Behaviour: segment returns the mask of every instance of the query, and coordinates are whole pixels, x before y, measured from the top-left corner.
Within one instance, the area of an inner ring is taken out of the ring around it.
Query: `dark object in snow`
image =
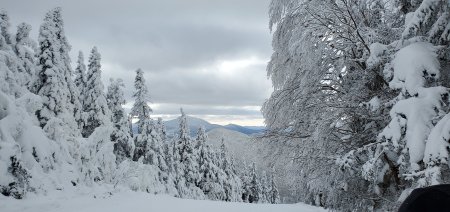
[[[420,188],[413,190],[413,191],[402,204],[399,209],[400,212],[437,211],[450,211],[450,184],[443,185],[437,185],[424,188]]]
[[[6,186],[0,185],[0,194],[2,194],[5,196],[12,196],[17,199],[22,199],[27,189],[31,189],[32,188],[28,188],[29,178],[32,178],[31,177],[28,173],[22,166],[20,162],[16,157],[17,156],[12,156],[11,158],[10,156],[11,163],[10,165],[7,169],[10,174],[14,177],[14,181],[9,183],[8,186]]]

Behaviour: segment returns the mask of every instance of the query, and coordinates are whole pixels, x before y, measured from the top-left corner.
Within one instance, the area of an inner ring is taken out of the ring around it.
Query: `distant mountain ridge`
[[[203,126],[207,132],[218,128],[224,128],[230,130],[239,132],[247,135],[258,134],[263,132],[265,128],[261,126],[242,126],[234,124],[229,124],[224,126],[216,124],[212,124],[205,120],[196,117],[188,116],[187,119],[190,132],[191,136],[196,135],[198,129]],[[179,118],[175,118],[177,119],[167,120],[169,121],[164,121],[167,131],[168,134],[176,134],[179,128]]]
[[[255,134],[262,132],[264,129],[263,127],[259,129],[256,128],[252,126],[252,127],[241,126],[239,125],[233,124],[229,124],[222,127],[226,129],[232,130],[243,133],[248,135]]]

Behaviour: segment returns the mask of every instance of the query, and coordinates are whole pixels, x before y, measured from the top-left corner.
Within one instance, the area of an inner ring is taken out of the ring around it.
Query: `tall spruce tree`
[[[77,62],[77,65],[75,71],[75,76],[74,83],[76,87],[77,87],[80,94],[80,103],[83,104],[83,96],[84,90],[87,84],[86,81],[86,66],[84,62],[84,55],[82,51],[79,51]]]
[[[189,129],[187,121],[187,117],[182,109],[180,109],[181,115],[178,120],[179,120],[179,131],[178,135],[175,139],[174,150],[174,166],[176,177],[175,183],[177,187],[179,194],[183,197],[199,197],[204,198],[204,194],[200,186],[201,179],[201,175],[199,166],[198,161],[198,152],[196,142],[190,137],[189,133]]]
[[[133,160],[136,161],[140,160],[142,157],[142,161],[144,161],[145,160],[148,164],[148,159],[145,159],[144,156],[148,155],[148,143],[149,137],[151,134],[153,130],[153,124],[151,120],[149,119],[145,119],[140,123],[142,124],[141,133],[137,134],[133,137],[134,139],[135,149],[133,155]]]
[[[277,204],[280,203],[280,198],[278,188],[275,182],[274,176],[273,172],[270,177],[270,182],[268,196],[269,203],[273,204]]]
[[[135,99],[135,101],[131,110],[131,114],[139,119],[137,123],[138,129],[138,133],[142,133],[141,132],[144,127],[145,121],[146,120],[150,118],[150,114],[152,110],[148,104],[150,100],[150,96],[149,95],[147,86],[146,86],[144,77],[143,72],[140,68],[136,71],[136,75],[134,85],[136,90],[133,96]]]
[[[265,171],[262,171],[261,178],[260,176],[261,188],[261,198],[259,202],[262,203],[269,203],[269,196],[268,196],[270,188],[269,181],[267,175]]]
[[[248,198],[248,202],[251,203],[258,203],[260,200],[261,202],[262,195],[261,197],[262,192],[262,188],[261,185],[260,180],[256,171],[256,166],[254,162],[250,171],[250,193]]]
[[[19,59],[18,63],[20,75],[21,80],[20,81],[21,86],[30,87],[34,76],[36,71],[35,60],[35,53],[37,50],[37,46],[36,42],[29,37],[31,29],[31,25],[24,23],[22,23],[17,26],[17,30],[15,38],[15,44],[14,49],[16,54]]]
[[[44,23],[41,25],[39,33],[39,47],[37,55],[37,75],[31,89],[35,93],[43,97],[43,107],[36,113],[42,127],[44,127],[51,118],[57,117],[71,129],[69,133],[76,133],[77,129],[74,116],[80,116],[80,106],[77,94],[72,80],[69,55],[70,47],[64,33],[64,26],[61,14],[61,8],[58,7],[48,12],[44,19]],[[54,131],[54,127],[49,126],[46,131]],[[57,123],[55,121],[52,125]]]
[[[111,141],[114,142],[114,152],[117,158],[117,162],[121,162],[127,158],[131,158],[134,148],[134,144],[131,137],[129,133],[127,115],[124,110],[122,106],[126,103],[123,91],[124,84],[121,78],[115,80],[111,78],[110,81],[110,85],[108,86],[107,93],[106,97],[109,109],[111,112],[111,121],[115,129],[111,135]]]
[[[98,127],[105,124],[110,123],[110,113],[106,99],[104,91],[104,87],[101,78],[101,65],[100,63],[101,57],[96,47],[93,47],[91,54],[89,58],[88,70],[86,78],[86,87],[84,91],[84,100],[83,109],[84,121],[82,133],[83,137],[89,137],[94,131]]]
[[[0,33],[4,43],[8,45],[12,44],[12,37],[10,33],[9,32],[10,22],[8,14],[5,10],[2,9],[0,12]]]
[[[74,83],[76,87],[79,94],[79,101],[82,109],[84,107],[85,91],[87,85],[86,80],[86,66],[84,63],[84,57],[83,52],[79,51],[77,63],[77,66],[75,70],[75,76]],[[84,119],[84,114],[81,110],[81,113],[76,119],[79,129],[83,129],[83,126],[85,122]]]
[[[249,203],[249,199],[251,195],[251,167],[245,166],[241,176],[242,186],[242,194],[241,198],[243,202]]]
[[[164,123],[161,117],[159,117],[157,121],[157,124],[158,132],[160,135],[161,139],[164,143],[167,142],[167,131]]]
[[[222,137],[221,142],[219,156],[219,166],[223,174],[221,178],[221,183],[224,189],[225,193],[225,199],[226,201],[230,201],[232,200],[233,186],[232,187],[233,181],[233,172],[231,169],[231,165],[228,157],[227,150],[225,143],[225,139],[223,138]]]
[[[16,97],[20,96],[22,92],[21,91],[21,83],[20,74],[18,68],[16,64],[17,62],[16,56],[12,50],[11,45],[10,39],[11,35],[9,31],[9,27],[10,25],[9,21],[9,17],[6,11],[0,9],[0,50],[2,51],[1,60],[2,70],[0,73],[0,79],[4,83],[1,83],[0,87],[3,92],[10,94]]]

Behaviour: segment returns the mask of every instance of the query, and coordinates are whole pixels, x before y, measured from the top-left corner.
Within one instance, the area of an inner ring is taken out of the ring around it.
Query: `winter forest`
[[[237,145],[237,137],[221,132],[213,146],[213,130],[204,125],[192,130],[189,116],[181,108],[175,129],[169,132],[165,120],[153,116],[151,91],[143,69],[136,64],[135,71],[126,75],[134,81],[133,88],[127,88],[122,78],[111,78],[108,85],[103,85],[101,48],[93,47],[86,55],[80,50],[77,58],[70,58],[70,51],[77,51],[66,36],[64,19],[65,7],[48,8],[38,30],[25,22],[13,27],[7,10],[0,10],[0,194],[0,211],[21,211],[20,204],[36,206],[41,199],[64,193],[70,199],[73,195],[94,202],[106,199],[142,206],[140,212],[155,206],[154,211],[167,211],[157,204],[180,204],[205,206],[201,211],[396,211],[414,189],[450,183],[450,44],[450,2],[446,0],[326,0],[314,1],[292,0],[272,0],[267,6],[267,20],[272,40],[272,54],[265,70],[273,89],[261,107],[265,130],[245,137],[244,144]],[[234,202],[222,205],[212,206],[212,202]],[[123,107],[132,98],[130,111]],[[132,90],[132,96],[126,96],[125,88]],[[32,30],[37,30],[38,38],[32,37]],[[97,211],[111,210],[99,205]]]

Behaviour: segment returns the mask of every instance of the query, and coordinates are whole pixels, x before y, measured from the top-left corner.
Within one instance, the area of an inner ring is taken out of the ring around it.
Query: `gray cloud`
[[[81,1],[53,1],[49,0],[31,1],[5,0],[1,6],[9,12],[13,25],[23,21],[34,25],[33,35],[37,38],[37,32],[46,11],[56,6],[62,6],[67,37],[73,48],[71,54],[74,59],[79,49],[83,50],[87,56],[92,46],[97,46],[102,56],[105,87],[109,77],[119,77],[124,79],[127,87],[125,92],[130,102],[135,69],[140,68],[144,70],[152,97],[154,103],[163,106],[157,113],[171,114],[178,113],[179,106],[189,107],[193,115],[235,115],[261,116],[255,106],[261,105],[271,92],[270,82],[266,79],[265,64],[271,55],[270,36],[267,25],[268,20],[267,15],[268,0],[227,0],[221,1],[199,0],[140,1],[134,0],[123,1],[119,0]]]
[[[249,107],[229,106],[206,106],[199,104],[191,105],[183,104],[182,106],[184,111],[188,114],[203,115],[208,115],[227,116],[225,115],[234,116],[246,115],[253,116],[260,116],[259,112],[257,111],[255,107],[247,106]],[[168,104],[155,104],[153,108],[156,112],[157,110],[159,114],[174,115],[178,116],[180,114],[180,105],[176,103],[172,104]]]

